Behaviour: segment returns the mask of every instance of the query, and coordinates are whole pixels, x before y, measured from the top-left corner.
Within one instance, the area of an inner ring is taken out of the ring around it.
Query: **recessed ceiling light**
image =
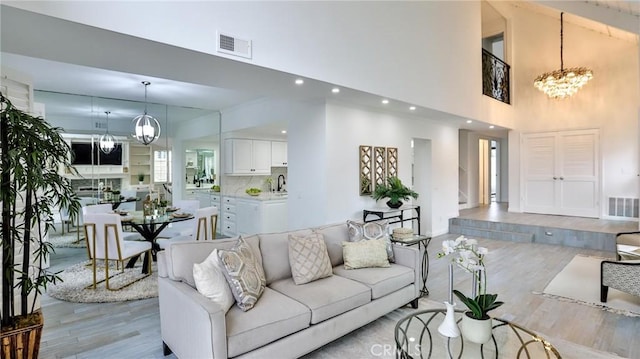
[[[411,106],[408,108],[412,111],[415,111],[416,109],[416,107],[415,106]]]
[[[495,126],[494,125],[490,125],[489,127],[490,129],[494,129]]]
[[[470,124],[471,122],[472,124],[472,120],[467,120],[466,123]]]
[[[297,85],[301,85],[304,84],[304,80],[299,78],[295,80],[295,84]]]
[[[332,93],[339,93],[340,91],[340,89],[336,87],[337,88],[333,88],[332,91],[331,89]]]
[[[387,99],[383,99],[382,102],[384,104],[388,104],[389,102],[389,100]]]
[[[288,132],[286,130],[282,130],[281,132],[282,134],[286,134]]]

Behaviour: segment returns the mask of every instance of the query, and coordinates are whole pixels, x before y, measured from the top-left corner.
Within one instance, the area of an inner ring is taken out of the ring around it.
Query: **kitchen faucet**
[[[277,184],[277,192],[281,192],[283,189],[283,187],[286,183],[284,175],[280,174],[278,177]],[[282,178],[282,183],[281,181]]]

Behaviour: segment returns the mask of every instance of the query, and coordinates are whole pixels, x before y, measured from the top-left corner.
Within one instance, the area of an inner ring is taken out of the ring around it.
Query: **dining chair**
[[[84,228],[87,245],[88,254],[92,262],[93,272],[93,281],[92,288],[95,289],[98,283],[105,281],[107,290],[119,290],[134,283],[139,280],[151,275],[151,243],[146,241],[124,241],[120,215],[117,214],[105,213],[87,213],[84,217]],[[116,269],[121,268],[121,275],[124,271],[124,261],[132,258],[146,253],[145,259],[149,261],[149,273],[135,280],[125,284],[117,288],[111,288],[108,280],[114,276],[109,276],[109,265],[110,261],[116,261]],[[97,260],[104,260],[105,272],[105,279],[97,281]]]
[[[99,204],[89,205],[82,208],[82,213],[85,218],[89,214],[112,214],[113,212],[112,205],[108,203],[106,204]],[[126,232],[122,231],[122,238],[125,240],[130,241],[145,240],[139,233],[135,232]]]
[[[159,238],[171,238],[181,236],[186,236],[190,235],[192,231],[192,227],[194,226],[195,218],[193,219],[187,220],[169,224],[166,228],[162,230],[158,237]],[[200,202],[197,200],[177,200],[173,202],[172,207],[177,208],[179,212],[186,213],[195,214],[200,206]]]
[[[212,240],[216,239],[216,235],[218,212],[218,208],[214,207],[207,207],[196,210],[193,224],[190,235],[184,235],[173,237],[169,239],[161,240],[157,242],[161,249],[165,249],[173,243],[185,241]]]

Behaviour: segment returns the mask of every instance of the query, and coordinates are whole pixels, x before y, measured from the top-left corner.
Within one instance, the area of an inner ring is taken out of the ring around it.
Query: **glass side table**
[[[455,338],[450,338],[442,336],[437,329],[444,319],[446,313],[446,309],[432,309],[415,312],[400,319],[395,328],[396,358],[406,359],[413,358],[507,358],[524,359],[553,358],[560,359],[561,356],[554,346],[535,333],[520,326],[502,319],[493,318],[493,327],[492,338],[485,344],[481,345],[467,341],[462,336]],[[464,311],[456,310],[455,317],[459,324]]]
[[[424,296],[430,295],[426,285],[429,272],[429,267],[428,246],[432,238],[424,235],[414,234],[413,236],[405,239],[395,238],[391,237],[391,242],[407,246],[418,245],[418,250],[422,250],[422,261],[421,265],[422,281],[422,287],[420,290],[421,295]]]

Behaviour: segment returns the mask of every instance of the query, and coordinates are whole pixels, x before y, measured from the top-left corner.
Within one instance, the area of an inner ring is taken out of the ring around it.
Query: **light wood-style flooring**
[[[558,338],[628,358],[640,358],[640,341],[636,338],[640,332],[640,318],[613,314],[596,308],[560,301],[534,294],[542,291],[550,280],[578,253],[597,256],[612,257],[612,253],[583,249],[531,243],[524,243],[479,239],[480,243],[489,248],[490,252],[487,258],[489,291],[498,293],[505,305],[497,309],[493,314],[554,338]],[[131,302],[99,304],[83,304],[63,302],[46,296],[42,300],[45,323],[41,347],[41,358],[163,358],[157,298]],[[434,238],[429,248],[431,262],[428,286],[431,293],[429,299],[437,301],[446,301],[448,285],[447,261],[435,259],[442,240],[457,237],[451,234]],[[52,258],[53,269],[61,269],[86,258],[86,249],[60,249]],[[460,273],[455,279],[455,287],[464,289],[470,286],[469,276]],[[572,358],[571,353],[562,353],[567,358]],[[369,357],[370,353],[362,353],[363,357]]]

